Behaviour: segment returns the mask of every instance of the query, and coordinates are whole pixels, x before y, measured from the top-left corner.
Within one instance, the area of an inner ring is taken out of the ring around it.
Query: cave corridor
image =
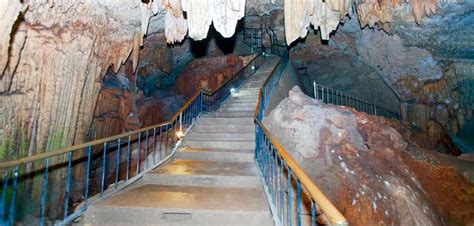
[[[354,1],[350,0],[0,0],[0,225],[362,225],[474,225],[474,0]]]

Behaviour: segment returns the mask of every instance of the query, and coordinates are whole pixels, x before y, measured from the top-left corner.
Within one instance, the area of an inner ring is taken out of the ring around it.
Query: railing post
[[[317,82],[313,81],[313,91],[314,97],[317,101],[318,97],[317,96],[316,83]]]
[[[16,166],[15,170],[13,172],[13,191],[11,197],[12,197],[10,203],[9,211],[8,216],[8,223],[9,225],[13,225],[14,221],[15,211],[16,197],[18,181],[19,173],[19,166]]]
[[[204,112],[203,111],[203,93],[201,89],[200,94],[200,113]],[[245,32],[245,29],[244,30]]]
[[[377,112],[376,103],[374,100],[373,105],[374,111],[374,115],[377,116]]]
[[[182,122],[183,112],[181,112],[179,116],[179,131],[182,131]]]

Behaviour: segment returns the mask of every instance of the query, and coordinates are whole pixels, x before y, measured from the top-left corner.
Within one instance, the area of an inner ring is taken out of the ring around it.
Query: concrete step
[[[253,124],[243,125],[228,125],[224,124],[220,125],[207,125],[198,123],[193,127],[192,132],[198,132],[196,133],[203,132],[208,132],[213,133],[217,132],[228,133],[238,132],[245,133],[255,133],[255,127]]]
[[[256,99],[242,99],[233,98],[229,99],[226,103],[225,101],[225,104],[249,104],[256,105],[256,104],[258,100],[258,98]]]
[[[254,162],[254,150],[235,150],[213,149],[197,149],[185,147],[176,152],[175,157],[181,159],[204,160],[212,161],[231,162]]]
[[[257,98],[252,97],[252,98],[236,97],[234,97],[228,100],[226,103],[231,102],[236,102],[243,103],[241,102],[248,103],[254,103],[256,104],[258,100],[258,95]]]
[[[258,89],[251,90],[249,89],[242,89],[238,91],[233,94],[252,94],[259,93]]]
[[[258,96],[258,94],[256,91],[255,93],[251,92],[253,93],[237,93],[233,94],[234,99],[236,96],[237,98],[240,97],[252,98],[256,98],[257,100]]]
[[[255,106],[251,105],[247,105],[249,106],[238,106],[234,107],[228,106],[224,106],[217,111],[219,112],[231,112],[248,111],[253,111],[255,110]]]
[[[248,125],[254,125],[254,123],[253,118],[249,117],[218,117],[211,115],[207,115],[199,119],[196,125]]]
[[[172,226],[199,225],[213,226],[230,225],[234,226],[241,225],[260,225],[269,226],[274,224],[270,214],[265,196],[262,189],[252,188],[237,188],[203,187],[165,186],[160,185],[147,184],[122,192],[99,203],[89,206],[84,218],[85,225],[157,225]]]
[[[227,117],[231,118],[236,117],[247,117],[252,118],[254,114],[254,111],[244,111],[226,112],[220,112],[218,111],[210,114],[214,115],[212,116],[219,117]]]
[[[254,141],[255,139],[255,134],[253,133],[237,132],[228,133],[222,132],[196,132],[192,130],[186,135],[185,140],[222,140],[243,141]]]
[[[142,183],[147,184],[157,184],[164,185],[185,186],[208,187],[251,187],[258,188],[261,186],[259,176],[254,162],[227,162],[200,160],[175,159],[173,161],[148,173],[143,176]]]
[[[260,90],[260,86],[254,85],[256,86],[243,85],[245,86],[243,86],[239,89],[239,93],[241,91],[251,91],[258,92]]]
[[[257,102],[255,101],[249,102],[251,101],[243,102],[235,102],[229,101],[231,102],[227,102],[221,107],[224,108],[253,108],[251,107],[255,108]]]
[[[220,149],[239,150],[244,150],[255,149],[255,141],[218,141],[206,140],[195,141],[185,140],[183,144],[192,148],[209,149]]]
[[[222,109],[227,108],[240,108],[251,109],[255,110],[256,105],[256,101],[255,103],[251,102],[249,103],[248,101],[247,103],[243,102],[238,103],[232,102],[228,102],[222,106]]]

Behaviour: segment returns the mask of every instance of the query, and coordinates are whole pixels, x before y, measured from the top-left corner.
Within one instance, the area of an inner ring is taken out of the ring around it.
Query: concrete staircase
[[[170,161],[145,175],[142,179],[132,186],[109,198],[89,207],[83,220],[86,225],[221,225],[274,225],[254,160],[255,136],[255,128],[253,122],[253,116],[258,97],[258,91],[277,63],[280,58],[269,56],[252,77],[215,112],[209,113],[200,118],[184,139],[183,145]]]

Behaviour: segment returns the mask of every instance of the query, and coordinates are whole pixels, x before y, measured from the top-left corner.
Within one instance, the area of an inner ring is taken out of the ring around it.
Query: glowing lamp
[[[184,132],[182,131],[178,131],[177,130],[176,135],[178,139],[182,139],[184,136]]]

